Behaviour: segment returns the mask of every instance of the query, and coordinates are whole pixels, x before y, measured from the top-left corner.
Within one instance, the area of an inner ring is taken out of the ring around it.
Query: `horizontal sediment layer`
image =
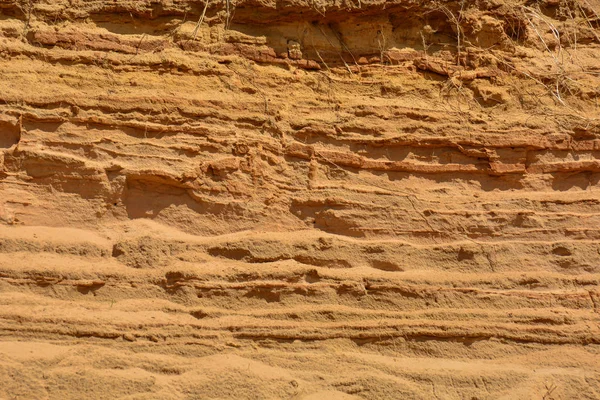
[[[600,132],[598,100],[600,96],[600,5],[597,0],[484,2],[392,0],[351,2],[134,0],[128,1],[0,0],[0,398],[70,398],[445,399],[595,399],[600,397]]]

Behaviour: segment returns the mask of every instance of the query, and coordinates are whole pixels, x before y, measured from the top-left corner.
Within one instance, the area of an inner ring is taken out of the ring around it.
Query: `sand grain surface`
[[[596,0],[391,1],[251,0],[209,2],[182,0],[73,1],[59,0],[0,0],[0,398],[5,399],[514,399],[600,399],[600,3]]]

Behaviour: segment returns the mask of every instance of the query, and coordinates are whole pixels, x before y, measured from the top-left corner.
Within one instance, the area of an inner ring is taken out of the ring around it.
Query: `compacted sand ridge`
[[[359,0],[0,0],[0,399],[600,399],[600,0],[481,0],[477,1]]]

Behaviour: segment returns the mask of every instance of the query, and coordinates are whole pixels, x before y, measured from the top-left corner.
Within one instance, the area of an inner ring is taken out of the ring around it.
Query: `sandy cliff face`
[[[526,399],[599,399],[600,391],[600,3],[595,0],[368,1],[238,0],[205,2],[184,0],[0,0],[0,398],[69,398]]]

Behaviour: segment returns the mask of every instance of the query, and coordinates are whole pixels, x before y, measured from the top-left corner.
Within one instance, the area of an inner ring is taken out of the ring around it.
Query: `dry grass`
[[[434,1],[430,12],[442,12],[455,33],[454,41],[456,64],[467,68],[463,57],[469,48],[481,49],[480,57],[490,59],[502,70],[510,76],[518,77],[512,91],[523,101],[533,101],[536,107],[544,105],[544,97],[549,96],[555,104],[578,118],[589,119],[584,110],[577,109],[577,103],[584,92],[600,92],[600,88],[592,86],[584,79],[593,75],[593,71],[586,71],[574,53],[580,49],[583,35],[579,32],[584,28],[588,33],[588,42],[590,36],[600,43],[598,28],[600,17],[587,0],[561,0],[559,4],[560,19],[554,19],[545,14],[539,2],[533,5],[526,5],[521,1],[515,1],[506,6],[501,12],[512,17],[505,21],[504,28],[506,36],[507,48],[512,48],[514,53],[524,46],[538,48],[550,62],[551,68],[547,70],[530,66],[526,67],[513,61],[513,57],[505,52],[494,49],[483,49],[472,43],[466,33],[468,20],[464,17],[470,8],[464,1],[452,2]],[[454,98],[459,104],[469,102],[469,96],[464,93],[462,85],[451,76],[441,89],[441,94]],[[426,57],[430,57],[424,34],[421,35]],[[523,85],[519,82],[524,79],[533,85]]]
[[[205,1],[205,5],[201,15],[198,21],[192,34],[192,37],[194,41],[197,37],[198,31],[203,21],[210,2],[211,1],[207,0]]]

